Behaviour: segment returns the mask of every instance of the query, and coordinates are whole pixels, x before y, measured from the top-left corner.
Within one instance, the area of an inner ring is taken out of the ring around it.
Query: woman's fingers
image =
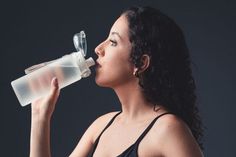
[[[51,82],[51,87],[49,97],[49,102],[53,103],[57,103],[56,102],[60,93],[59,84],[58,83],[58,79],[55,77],[54,77]]]
[[[56,102],[58,98],[60,91],[59,87],[58,80],[55,76],[51,81],[51,86],[50,84],[51,88],[50,86],[50,92],[48,96],[47,95],[47,100],[50,105],[54,105]]]
[[[43,117],[47,117],[50,118],[55,108],[55,105],[58,99],[60,92],[58,81],[58,79],[57,78],[53,78],[51,81],[50,90],[49,94],[45,97],[39,99],[33,102],[31,106],[32,106],[32,114],[37,115],[39,115]]]

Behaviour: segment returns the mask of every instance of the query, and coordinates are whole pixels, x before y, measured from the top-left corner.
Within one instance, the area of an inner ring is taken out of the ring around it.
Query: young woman
[[[201,123],[196,105],[195,86],[194,80],[192,76],[189,54],[182,31],[174,21],[156,9],[148,7],[134,7],[123,12],[113,25],[110,31],[108,38],[95,48],[95,52],[98,57],[96,71],[96,82],[99,86],[112,88],[119,98],[121,105],[121,111],[108,113],[100,117],[94,121],[84,134],[76,147],[69,157],[87,157],[91,152],[91,156],[98,157],[163,157],[202,157],[201,144],[200,140],[202,135]],[[55,77],[52,82],[50,95],[33,103],[32,106],[31,146],[30,153],[30,157],[47,157],[51,156],[50,149],[50,121],[59,93],[57,80]]]

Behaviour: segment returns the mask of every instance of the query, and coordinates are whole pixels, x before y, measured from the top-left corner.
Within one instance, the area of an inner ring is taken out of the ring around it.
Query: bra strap
[[[116,114],[115,115],[109,122],[100,134],[97,138],[94,144],[93,150],[92,153],[93,154],[96,149],[97,146],[101,136],[108,127],[112,124],[115,119],[122,111],[121,111]]]
[[[173,114],[169,112],[167,112],[162,114],[161,114],[155,118],[143,132],[140,136],[136,141],[135,144],[137,143],[141,143],[140,142],[145,136],[155,123],[159,117],[160,118],[162,116],[163,116],[167,114]]]

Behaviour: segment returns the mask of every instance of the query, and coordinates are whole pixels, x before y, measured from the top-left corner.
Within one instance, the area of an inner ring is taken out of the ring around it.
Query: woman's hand
[[[51,81],[50,93],[46,96],[35,101],[31,104],[32,114],[32,118],[35,117],[42,119],[45,119],[50,120],[51,117],[55,108],[55,105],[59,96],[60,92],[60,91],[58,83],[58,79],[54,77]]]

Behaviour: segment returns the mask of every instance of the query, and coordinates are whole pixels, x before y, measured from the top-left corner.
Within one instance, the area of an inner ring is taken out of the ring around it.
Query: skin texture
[[[108,38],[95,48],[95,53],[98,55],[95,81],[99,86],[112,88],[116,92],[121,104],[122,113],[116,118],[112,124],[104,133],[101,137],[94,156],[99,157],[107,157],[116,156],[120,154],[131,145],[132,145],[155,117],[168,111],[162,106],[157,106],[157,111],[153,111],[153,104],[151,104],[146,100],[138,83],[138,78],[134,74],[137,69],[130,60],[131,43],[130,43],[128,35],[128,23],[125,16],[121,16],[116,20],[111,29]],[[141,157],[200,157],[203,155],[197,143],[186,124],[180,119],[174,115],[167,114],[158,119],[152,128],[141,142],[138,149],[138,155]],[[50,119],[55,107],[56,102],[59,95],[58,85],[54,78],[52,82],[50,95],[32,104],[31,146],[30,153],[30,157],[50,157]],[[110,120],[117,112],[111,112],[100,117],[95,120],[86,131],[69,157],[86,157],[91,149],[96,139]],[[148,68],[150,59],[146,54],[142,58],[143,65],[138,70],[140,74]]]

